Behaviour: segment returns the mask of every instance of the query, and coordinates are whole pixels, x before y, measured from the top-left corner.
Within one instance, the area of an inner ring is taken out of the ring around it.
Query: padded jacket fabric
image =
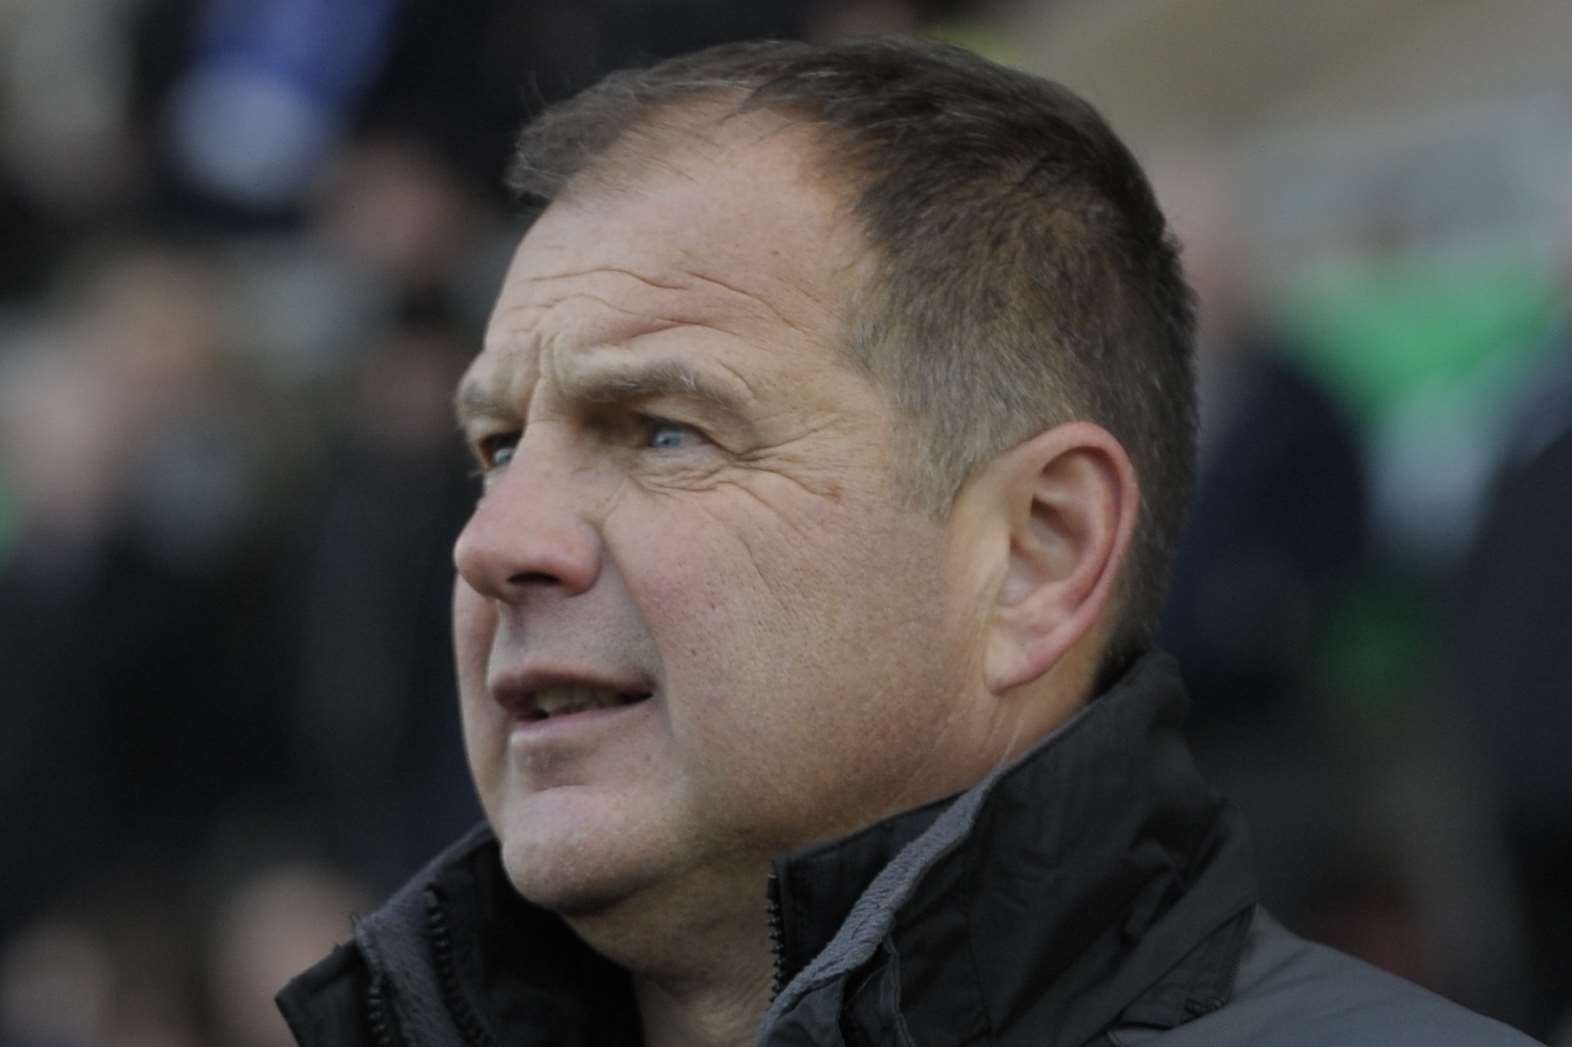
[[[1533,1041],[1352,959],[1293,937],[1256,907],[1247,841],[1236,815],[1200,779],[1178,730],[1186,701],[1172,660],[1153,654],[1030,752],[961,795],[897,816],[848,838],[776,860],[767,893],[777,965],[776,992],[757,1036],[760,1047],[1022,1045],[1037,1047],[1229,1047],[1233,1045],[1513,1045]],[[278,1002],[302,1047],[572,1047],[640,1043],[629,977],[582,944],[558,918],[525,902],[508,885],[490,832],[480,828],[432,863],[375,914],[355,922],[353,940],[285,988]]]

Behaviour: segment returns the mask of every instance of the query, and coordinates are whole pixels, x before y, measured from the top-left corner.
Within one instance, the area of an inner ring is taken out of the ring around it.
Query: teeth
[[[534,693],[535,718],[544,718],[627,704],[639,696],[631,696],[607,689],[573,685],[548,687]]]

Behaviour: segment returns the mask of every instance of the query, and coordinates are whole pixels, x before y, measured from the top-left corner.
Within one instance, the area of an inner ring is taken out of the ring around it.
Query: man
[[[489,825],[438,860],[280,1000],[303,1044],[920,1044],[1515,1043],[1516,1034],[1288,935],[1255,909],[1243,829],[1197,776],[1176,730],[1185,703],[1173,664],[1146,650],[1192,469],[1191,304],[1161,215],[1135,162],[1092,111],[1064,90],[944,47],[867,41],[825,48],[779,43],[725,47],[611,79],[539,119],[522,139],[516,183],[544,209],[523,240],[457,404],[485,489],[456,549],[455,633],[467,750]]]

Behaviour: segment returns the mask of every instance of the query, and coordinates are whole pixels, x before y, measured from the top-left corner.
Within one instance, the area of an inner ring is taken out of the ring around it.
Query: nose
[[[516,605],[531,592],[554,591],[570,596],[590,590],[598,577],[602,556],[600,535],[585,511],[589,503],[583,480],[551,459],[546,447],[527,449],[521,445],[514,460],[493,478],[455,544],[454,557],[457,570],[466,583],[483,596]]]

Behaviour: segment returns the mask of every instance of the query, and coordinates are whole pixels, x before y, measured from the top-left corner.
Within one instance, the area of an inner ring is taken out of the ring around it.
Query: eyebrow
[[[454,397],[454,407],[460,426],[475,418],[502,418],[512,414],[513,410],[507,401],[482,382],[466,380],[459,385]]]
[[[665,359],[614,363],[574,367],[559,379],[559,385],[565,396],[583,403],[604,405],[670,396],[699,401],[710,405],[734,417],[741,417],[744,403],[751,398],[739,382],[720,380],[682,360]],[[518,408],[483,382],[466,382],[460,386],[455,396],[455,407],[461,423],[477,417],[502,418],[518,415]]]
[[[565,395],[586,403],[609,404],[668,396],[702,401],[732,414],[739,414],[746,397],[729,382],[722,381],[682,360],[665,359],[631,362],[619,362],[569,371],[558,380]]]

